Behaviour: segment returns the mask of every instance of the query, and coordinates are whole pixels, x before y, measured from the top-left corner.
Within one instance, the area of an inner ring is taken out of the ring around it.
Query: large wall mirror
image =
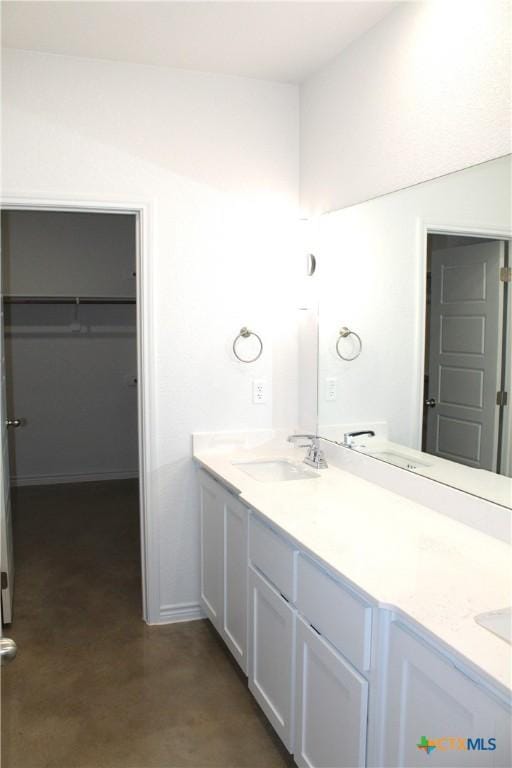
[[[511,164],[509,155],[322,216],[317,227],[317,271],[315,277],[319,309],[318,434],[342,444],[347,433],[366,431],[375,433],[351,438],[354,449],[506,506],[512,506],[512,296],[510,239],[512,235],[511,206]]]

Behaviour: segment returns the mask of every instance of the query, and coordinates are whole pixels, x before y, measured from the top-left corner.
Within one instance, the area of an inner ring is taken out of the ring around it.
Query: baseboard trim
[[[154,624],[167,624],[197,620],[202,619],[206,617],[199,604],[200,603],[180,603],[178,604],[161,606],[159,619],[155,622],[150,622]]]
[[[132,479],[137,478],[139,474],[137,470],[127,470],[123,471],[77,474],[53,475],[41,475],[31,476],[11,477],[10,482],[13,487],[75,483],[112,480]]]

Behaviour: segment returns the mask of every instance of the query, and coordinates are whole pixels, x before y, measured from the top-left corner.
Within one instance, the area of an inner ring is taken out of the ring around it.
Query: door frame
[[[418,270],[416,277],[416,302],[417,310],[415,323],[416,327],[417,351],[415,364],[416,378],[414,385],[416,406],[414,410],[417,415],[416,427],[414,431],[415,447],[421,451],[423,415],[425,353],[425,322],[427,303],[426,283],[427,253],[427,238],[429,234],[440,234],[487,238],[488,239],[512,241],[512,230],[489,227],[489,225],[467,227],[463,224],[457,225],[434,222],[429,222],[417,216],[416,223],[416,247]],[[509,305],[508,329],[512,332],[511,323],[510,300]],[[512,450],[512,446],[504,447],[506,455]]]
[[[121,215],[134,215],[136,223],[136,280],[137,374],[139,503],[141,559],[142,619],[149,624],[158,620],[160,610],[159,603],[158,551],[151,513],[152,508],[150,480],[151,456],[150,422],[151,412],[151,369],[153,357],[151,353],[152,296],[151,263],[150,257],[151,247],[151,207],[149,203],[133,202],[68,200],[4,196],[0,200],[0,210],[102,213],[115,213]]]

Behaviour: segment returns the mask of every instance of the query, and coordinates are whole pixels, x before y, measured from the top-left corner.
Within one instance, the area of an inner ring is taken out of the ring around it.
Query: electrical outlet
[[[326,379],[326,401],[336,401],[337,397],[337,377],[330,377]]]
[[[253,383],[253,404],[262,404],[266,402],[266,381],[263,379],[254,379],[252,385]]]

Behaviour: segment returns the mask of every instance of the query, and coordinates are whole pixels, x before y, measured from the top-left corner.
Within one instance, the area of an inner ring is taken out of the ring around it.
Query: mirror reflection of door
[[[424,451],[477,468],[507,473],[502,459],[509,449],[510,429],[505,413],[507,368],[510,364],[507,340],[508,288],[506,262],[508,257],[506,241],[453,235],[428,234],[425,390],[423,437]]]

